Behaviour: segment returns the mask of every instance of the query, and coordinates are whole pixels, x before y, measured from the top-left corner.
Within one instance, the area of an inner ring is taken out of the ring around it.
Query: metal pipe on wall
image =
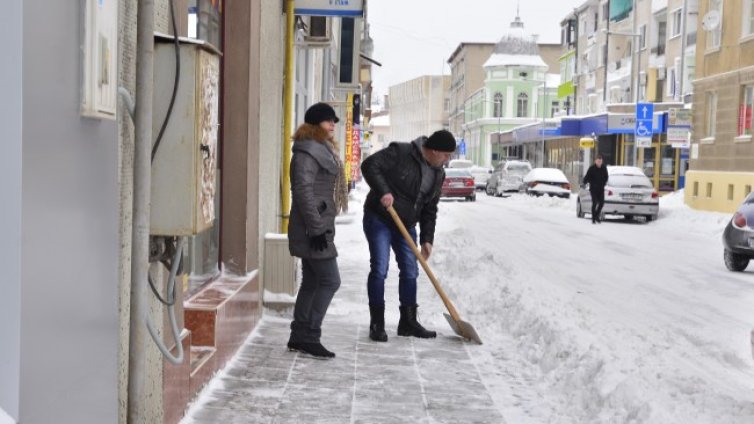
[[[294,61],[294,48],[295,36],[294,32],[295,28],[294,11],[294,0],[285,0],[286,11],[285,60],[285,65],[283,115],[283,141],[281,187],[281,212],[282,216],[281,227],[281,232],[287,234],[291,201],[290,180],[291,147],[292,127],[293,83]]]
[[[136,88],[135,125],[132,254],[131,272],[129,348],[128,402],[127,424],[146,424],[145,386],[146,370],[146,315],[150,312],[145,282],[149,267],[149,242],[150,220],[152,125],[153,113],[154,35],[154,0],[139,0],[137,18]]]

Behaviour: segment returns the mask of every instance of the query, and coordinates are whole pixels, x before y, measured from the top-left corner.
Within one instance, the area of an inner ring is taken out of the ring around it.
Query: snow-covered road
[[[648,224],[617,221],[594,225],[587,219],[576,219],[575,200],[525,197],[493,198],[481,194],[475,203],[442,201],[431,265],[464,319],[474,325],[485,342],[483,346],[467,346],[496,402],[510,423],[754,423],[754,372],[749,333],[754,324],[754,265],[739,275],[725,270],[720,236],[728,215],[691,211],[681,205],[677,195],[664,198],[660,219]],[[443,305],[433,293],[424,290],[423,321],[447,332],[447,325],[440,316]]]

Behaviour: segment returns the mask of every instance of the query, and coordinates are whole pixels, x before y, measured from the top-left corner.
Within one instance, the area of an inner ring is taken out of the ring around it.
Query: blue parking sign
[[[644,138],[647,137],[651,138],[653,131],[653,123],[654,107],[653,103],[637,103],[636,110],[635,136]]]
[[[459,143],[458,144],[458,153],[461,155],[465,155],[466,153],[466,144],[464,139],[460,139]]]

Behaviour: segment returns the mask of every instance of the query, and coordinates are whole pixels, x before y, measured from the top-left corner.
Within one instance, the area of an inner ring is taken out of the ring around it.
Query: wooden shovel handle
[[[421,264],[423,268],[446,307],[454,321],[460,321],[459,315],[455,308],[444,292],[435,276],[411,236],[406,229],[397,213],[391,205],[387,209],[399,230]]]

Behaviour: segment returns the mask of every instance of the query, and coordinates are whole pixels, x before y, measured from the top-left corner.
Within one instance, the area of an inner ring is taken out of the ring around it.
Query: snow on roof
[[[386,127],[390,126],[390,115],[383,115],[374,118],[370,120],[370,124],[374,127]]]
[[[489,59],[485,62],[484,67],[511,66],[527,66],[548,68],[548,66],[539,55],[524,55],[504,54],[496,53],[491,55]]]

